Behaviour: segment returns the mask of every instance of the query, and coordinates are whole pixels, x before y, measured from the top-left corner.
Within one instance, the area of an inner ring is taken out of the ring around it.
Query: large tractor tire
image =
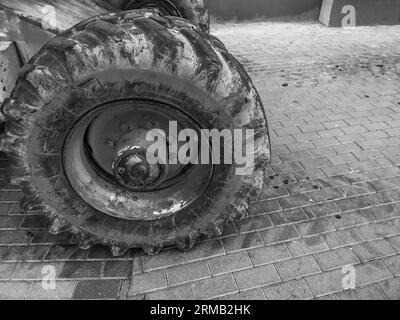
[[[187,251],[198,241],[222,234],[224,224],[228,221],[246,216],[249,197],[258,195],[262,188],[264,167],[269,163],[270,152],[267,123],[262,104],[257,92],[245,70],[216,38],[200,31],[195,25],[186,20],[135,11],[121,13],[98,16],[81,23],[57,36],[42,48],[23,68],[10,98],[3,103],[2,111],[7,121],[1,149],[8,154],[10,183],[20,185],[26,196],[21,205],[27,211],[44,211],[52,221],[49,231],[54,234],[70,231],[80,237],[80,248],[87,249],[98,243],[109,245],[114,256],[122,255],[130,248],[142,248],[149,255],[157,254],[164,246],[174,246]],[[255,169],[251,174],[244,176],[236,175],[237,166],[233,164],[209,165],[178,165],[151,167],[143,159],[136,146],[145,146],[143,133],[152,128],[168,128],[169,121],[177,121],[179,128],[206,129],[255,129]]]
[[[209,32],[210,24],[210,18],[207,6],[205,0],[125,0],[120,4],[119,8],[123,10],[144,9],[153,9],[158,10],[161,15],[175,16],[184,18],[189,20],[200,28],[203,32]]]

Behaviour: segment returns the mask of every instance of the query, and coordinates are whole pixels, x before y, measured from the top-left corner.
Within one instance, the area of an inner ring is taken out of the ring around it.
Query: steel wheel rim
[[[174,4],[167,0],[158,1],[156,0],[143,0],[139,1],[131,1],[123,7],[123,10],[147,9],[151,9],[156,11],[160,13],[161,15],[174,16],[181,17],[181,14]]]
[[[63,147],[63,167],[64,173],[73,191],[82,199],[92,207],[108,215],[129,220],[152,220],[164,218],[187,208],[201,197],[210,183],[213,173],[213,165],[193,165],[186,167],[179,164],[172,169],[165,170],[162,183],[153,185],[151,189],[137,190],[126,186],[116,179],[111,178],[113,170],[112,162],[107,171],[103,169],[106,162],[110,164],[111,155],[105,158],[109,160],[100,159],[100,166],[96,154],[101,153],[107,148],[107,141],[101,134],[105,147],[96,151],[87,149],[87,142],[93,149],[93,140],[99,138],[90,131],[95,120],[101,127],[103,119],[102,114],[120,114],[126,120],[128,114],[136,117],[134,123],[139,123],[139,115],[149,115],[154,121],[154,116],[157,112],[164,116],[164,119],[176,120],[182,129],[189,125],[196,131],[200,131],[200,127],[194,119],[179,110],[174,106],[162,102],[145,100],[120,100],[107,103],[96,108],[80,117],[68,134]],[[184,169],[181,173],[177,168]],[[165,128],[165,122],[160,126]],[[120,124],[119,118],[115,123]],[[119,111],[126,110],[125,114]]]

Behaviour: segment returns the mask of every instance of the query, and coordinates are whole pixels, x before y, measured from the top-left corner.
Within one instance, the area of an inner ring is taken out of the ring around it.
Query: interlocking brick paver
[[[314,181],[312,182],[310,181],[299,181],[301,182],[291,184],[285,187],[289,191],[291,195],[299,194],[300,193],[304,193],[316,190],[321,187]]]
[[[222,255],[226,253],[225,252],[224,249],[220,240],[212,240],[199,244],[190,251],[186,252],[185,253],[185,258],[187,262],[190,262],[204,259]]]
[[[39,229],[41,230],[34,229],[33,231],[29,231],[27,232],[27,236],[32,236],[31,240],[32,244],[52,245],[54,244],[67,245],[71,243],[72,235],[67,232],[63,233],[59,235],[53,235],[49,233],[46,229]]]
[[[161,289],[165,289],[167,286],[165,271],[153,271],[139,274],[133,276],[130,288],[129,289],[129,296],[134,296],[136,295],[154,291]]]
[[[362,196],[358,197],[355,197],[339,200],[336,203],[340,209],[344,212],[347,211],[351,211],[372,206],[372,204],[368,199],[366,196]]]
[[[263,243],[261,239],[259,234],[255,232],[251,233],[249,233],[233,237],[224,238],[223,241],[225,247],[227,252],[229,253],[244,250],[263,246]]]
[[[366,286],[354,289],[355,290],[348,290],[343,292],[337,293],[337,296],[339,300],[385,300],[388,298],[387,297],[381,287],[380,288],[378,284],[373,284]]]
[[[193,291],[195,299],[210,299],[229,295],[238,292],[238,289],[232,274],[228,275],[225,275],[204,280],[190,284]]]
[[[344,175],[347,180],[351,183],[360,183],[365,182],[378,180],[379,179],[377,175],[374,172],[370,171],[363,172],[359,171],[361,172],[355,172],[345,173]]]
[[[117,280],[90,280],[88,281],[79,281],[76,286],[73,298],[76,299],[83,299],[87,300],[98,299],[117,299],[118,297],[121,285],[121,281]]]
[[[323,251],[328,250],[329,248],[324,241],[320,236],[317,236],[313,237],[309,237],[305,239],[296,240],[292,242],[287,244],[287,246],[290,251],[294,257],[297,257],[306,255]]]
[[[272,263],[289,259],[292,257],[290,253],[284,244],[280,244],[282,245],[277,245],[259,248],[258,249],[248,250],[248,254],[251,259],[254,266],[259,266]]]
[[[393,236],[395,237],[390,237],[386,239],[395,250],[399,253],[400,253],[400,236]]]
[[[300,238],[300,235],[292,225],[287,225],[289,226],[284,226],[276,227],[272,229],[265,230],[260,232],[260,235],[266,245],[276,243],[285,242],[296,239]]]
[[[323,217],[334,214],[340,212],[340,210],[338,206],[333,202],[329,202],[321,204],[320,204],[309,207],[302,209],[312,218],[318,218]]]
[[[126,300],[130,297],[128,297],[129,289],[131,281],[130,279],[124,279],[126,280],[122,280],[121,282],[118,299],[121,300]],[[143,301],[144,299],[144,295],[138,295],[137,298],[139,298],[139,296],[142,296]],[[131,296],[130,298],[132,301],[133,297],[133,296]]]
[[[329,161],[334,165],[338,165],[342,164],[351,163],[357,161],[357,160],[353,154],[351,153],[342,153],[336,155],[328,156]]]
[[[183,252],[176,250],[166,250],[155,256],[143,256],[142,262],[144,271],[149,271],[158,269],[162,269],[168,267],[185,263],[185,256]]]
[[[265,295],[268,300],[298,300],[309,299],[314,298],[308,286],[302,278],[301,280],[295,280],[281,283],[270,286],[264,287],[263,290]]]
[[[368,200],[369,202],[375,206],[385,205],[386,204],[390,204],[396,201],[391,197],[392,190],[388,190],[390,191],[386,191],[372,194],[365,196]]]
[[[333,216],[330,217],[330,220],[334,227],[339,230],[365,224],[369,222],[370,222],[370,217],[367,216],[364,211],[360,210],[355,210],[357,211],[347,212]]]
[[[294,259],[276,263],[275,265],[278,272],[283,281],[289,280],[297,278],[301,278],[312,274],[319,273],[320,269],[314,259],[310,256],[306,256],[304,257],[296,258]]]
[[[93,262],[77,261],[72,262],[65,262],[62,267],[59,273],[59,279],[80,278],[99,278],[102,266],[102,262]]]
[[[104,266],[102,277],[107,278],[128,278],[131,276],[133,267],[133,262],[129,260],[127,261],[107,261]]]
[[[272,222],[275,226],[283,225],[295,222],[304,221],[309,220],[308,216],[307,216],[302,208],[299,209],[289,210],[288,210],[281,212],[273,213],[269,215],[269,217]]]
[[[336,128],[332,129],[330,129],[318,131],[316,132],[322,137],[334,137],[344,135],[344,134],[343,130]]]
[[[361,261],[364,262],[380,258],[386,257],[392,255],[396,253],[395,251],[387,241],[383,240],[376,240],[378,241],[367,242],[353,246],[354,252]]]
[[[337,121],[323,122],[323,125],[328,129],[337,128],[346,127],[348,126],[343,120],[339,120]]]
[[[7,203],[0,203],[0,215],[7,215],[12,207],[14,205]]]
[[[2,201],[13,202],[17,202],[21,201],[23,197],[23,193],[22,192],[18,190],[19,191],[7,191],[3,194]]]
[[[0,263],[0,280],[11,280],[12,277],[18,265],[18,263]]]
[[[332,224],[329,219],[323,218],[322,219],[312,220],[312,221],[300,223],[296,224],[296,227],[300,234],[305,237],[330,232],[335,230],[334,226]]]
[[[396,235],[398,235],[400,232],[394,227],[393,222],[387,221],[384,221],[380,222],[376,222],[366,225],[358,227],[358,229],[361,233],[364,238],[368,240],[373,240],[380,239]]]
[[[255,203],[251,203],[249,206],[249,214],[252,215],[257,215],[274,212],[280,211],[281,209],[277,201],[276,200],[272,200],[270,201],[264,201]]]
[[[313,202],[315,203],[319,203],[327,201],[331,201],[335,200],[342,199],[345,197],[343,193],[339,188],[323,188],[323,189],[310,192],[310,196]]]
[[[2,249],[6,249],[1,254],[1,261],[7,262],[20,261],[40,261],[44,259],[49,250],[50,246],[31,246],[28,245],[24,246],[20,246],[0,247],[0,253]]]
[[[256,289],[250,290],[243,292],[238,293],[231,295],[226,296],[222,298],[219,299],[221,300],[234,300],[238,301],[255,300],[266,300],[266,298],[264,294],[262,289],[258,288]]]
[[[344,276],[340,270],[335,270],[322,273],[307,277],[305,279],[310,289],[314,296],[318,296],[327,295],[333,293],[339,292],[343,290],[342,281]]]
[[[362,149],[355,143],[352,142],[348,143],[344,143],[340,145],[338,145],[332,146],[332,149],[339,154],[341,153],[354,152],[360,151]]]
[[[308,206],[313,204],[313,201],[309,194],[296,194],[288,198],[282,198],[278,199],[278,201],[280,205],[284,210]]]
[[[320,157],[326,157],[335,155],[336,153],[331,146],[317,146],[316,148],[307,150],[307,151],[311,156],[311,158]],[[307,169],[310,170],[312,169]]]
[[[293,172],[292,174],[295,180],[296,179],[298,181],[306,181],[314,179],[322,178],[326,178],[326,174],[320,169],[318,168],[314,168],[312,169],[306,169],[302,171]]]
[[[392,167],[390,168],[385,168],[374,170],[374,174],[380,178],[383,179],[389,178],[396,177],[400,176],[400,168],[396,167]]]
[[[395,189],[399,189],[400,187],[400,178],[396,177],[395,178],[391,178],[382,180],[379,180],[372,182],[371,183],[375,190],[379,192]]]
[[[57,281],[56,284],[55,289],[47,290],[43,289],[42,281],[33,282],[26,297],[27,299],[40,300],[63,300],[72,299],[73,297],[77,281]]]
[[[369,262],[367,263],[355,266],[356,276],[356,286],[366,285],[372,283],[388,279],[394,276],[392,275],[383,262],[378,260],[378,261]]]
[[[52,264],[46,263],[20,263],[16,269],[13,275],[12,279],[15,280],[39,280],[43,278],[48,272],[44,268],[49,266],[53,267],[56,274],[55,273],[56,276],[62,266],[62,263],[50,263]]]
[[[391,257],[384,258],[383,261],[392,274],[396,276],[400,275],[400,256],[398,255]]]
[[[301,161],[302,166],[307,169],[312,168],[320,168],[328,166],[332,165],[331,164],[327,157],[323,157],[319,158],[309,159]]]
[[[340,187],[339,189],[345,196],[350,198],[351,197],[365,195],[373,193],[377,192],[376,191],[373,184],[369,182],[365,182],[367,183],[362,183],[355,185],[349,185]]]
[[[399,300],[400,298],[400,276],[395,278],[390,279],[380,282],[379,285],[382,289],[387,297],[392,300]]]
[[[335,249],[341,247],[357,244],[365,241],[357,229],[348,229],[344,230],[338,231],[328,233],[323,235],[323,237],[325,241],[331,249]]]
[[[190,300],[194,299],[193,293],[190,285],[188,284],[186,285],[180,286],[154,292],[147,294],[146,295],[147,300]]]
[[[256,230],[262,230],[267,228],[271,226],[271,222],[270,221],[266,216],[262,215],[260,216],[252,216],[248,218],[242,220],[235,223],[236,228],[240,234],[250,232],[252,232]]]
[[[43,256],[43,260],[52,261],[62,261],[71,259],[72,260],[85,260],[88,254],[88,251],[79,249],[76,245],[59,245],[58,244],[48,247],[44,247],[47,249],[45,255]]]
[[[337,294],[330,294],[326,295],[315,298],[315,300],[327,301],[334,300],[338,300]]]
[[[31,239],[31,234],[27,234],[25,231],[13,230],[0,230],[0,244],[3,245],[7,245],[16,244],[20,245],[29,244],[29,243]]]
[[[273,165],[272,168],[276,174],[284,174],[297,171],[303,170],[303,169],[302,165],[298,162],[297,161],[294,161],[290,162],[286,162],[282,163],[279,165]]]
[[[286,187],[284,186],[276,186],[272,187],[268,187],[264,188],[260,196],[259,195],[259,199],[275,199],[284,197],[289,196],[289,193]]]
[[[31,283],[27,282],[18,282],[15,281],[11,282],[0,282],[0,299],[5,300],[12,300],[16,299],[18,300],[25,299],[28,293],[28,291],[31,285]]]
[[[242,291],[259,287],[273,283],[276,283],[280,281],[280,278],[273,265],[272,264],[268,265],[253,268],[253,269],[246,270],[234,273],[235,280],[241,292]]]
[[[169,285],[173,286],[208,278],[211,276],[208,266],[206,261],[197,261],[199,262],[191,263],[175,267],[169,268],[166,271],[168,283]]]
[[[233,254],[229,254],[225,256],[222,256],[211,259],[208,262],[212,275],[215,276],[223,274],[242,270],[247,269],[253,267],[252,262],[247,252],[240,252]]]
[[[14,230],[18,228],[21,223],[21,222],[23,219],[23,217],[15,216],[0,216],[0,228],[1,230],[5,230],[9,229]]]
[[[359,263],[359,259],[356,256],[351,248],[338,248],[340,249],[331,250],[319,253],[313,255],[315,260],[323,271],[328,271],[342,267]]]

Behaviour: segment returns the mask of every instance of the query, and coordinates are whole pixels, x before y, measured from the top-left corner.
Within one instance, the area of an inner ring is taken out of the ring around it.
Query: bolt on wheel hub
[[[162,160],[164,160],[163,164],[156,161],[151,154],[147,154],[147,148],[152,144],[146,140],[148,131],[144,129],[131,129],[127,123],[122,123],[119,128],[124,132],[128,132],[118,141],[117,150],[117,155],[115,160],[112,165],[113,171],[118,182],[123,186],[136,191],[146,191],[153,190],[162,184],[165,180],[168,174],[167,158]],[[152,164],[148,163],[150,159]]]
[[[119,157],[118,157],[113,166],[116,178],[120,184],[128,188],[139,191],[151,190],[157,187],[163,182],[166,175],[166,167],[158,164],[153,165],[148,163],[146,156],[141,149],[137,151],[132,151],[124,153]]]

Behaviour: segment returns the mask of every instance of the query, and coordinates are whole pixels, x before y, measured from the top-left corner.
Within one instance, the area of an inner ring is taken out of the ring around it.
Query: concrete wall
[[[320,8],[323,0],[207,0],[212,15],[227,20],[235,18],[242,20],[243,19],[250,19],[256,17],[277,17],[297,15],[316,8]]]

